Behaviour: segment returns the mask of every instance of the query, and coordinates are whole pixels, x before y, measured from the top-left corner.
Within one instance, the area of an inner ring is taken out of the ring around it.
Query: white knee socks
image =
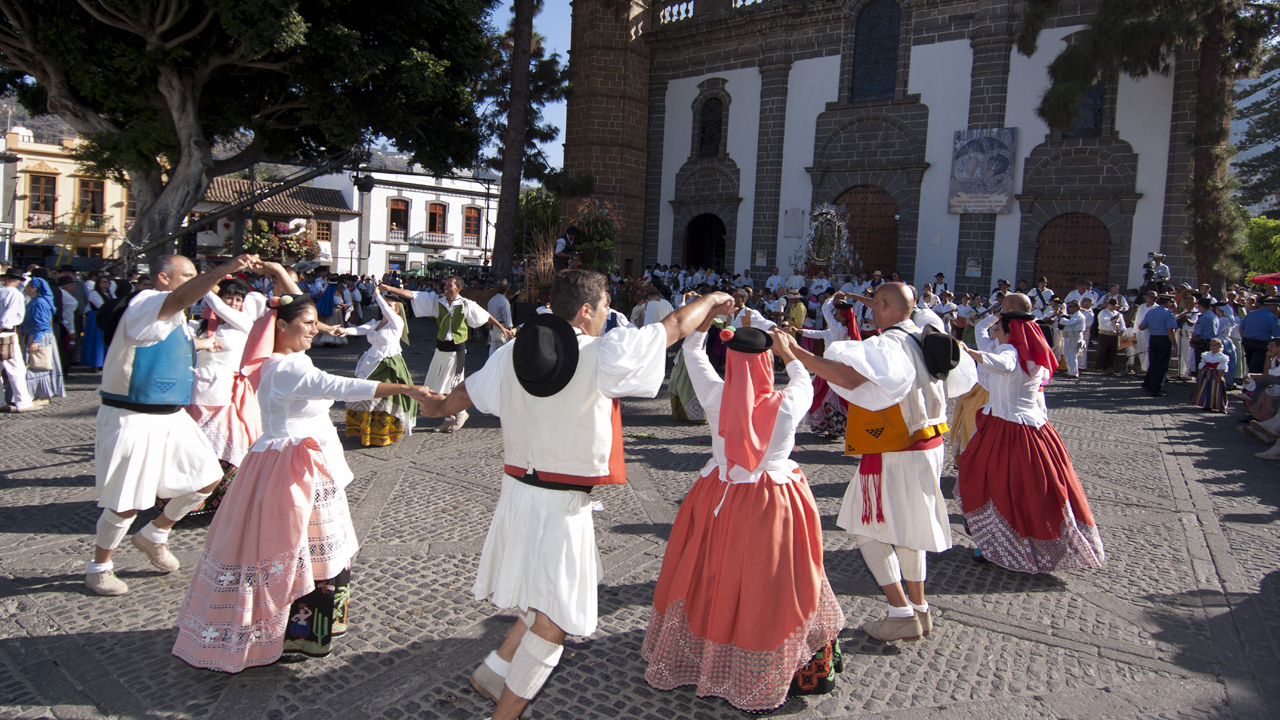
[[[175,522],[180,520],[206,500],[212,494],[196,491],[172,499],[166,504],[163,513],[166,518]]]
[[[913,582],[924,582],[926,578],[926,553],[921,550],[915,550],[896,545],[895,549],[899,562],[903,579]]]
[[[95,543],[97,547],[107,550],[114,550],[123,540],[133,520],[133,517],[126,518],[118,515],[110,509],[104,509],[97,523]]]
[[[506,687],[514,694],[526,700],[532,700],[539,690],[547,680],[558,663],[563,651],[563,646],[549,641],[530,631],[525,633],[510,665],[510,670],[506,680]]]
[[[904,547],[887,544],[866,536],[857,536],[857,545],[877,582],[882,587],[891,585],[904,579],[913,582],[924,582],[926,578],[926,565],[925,552]]]

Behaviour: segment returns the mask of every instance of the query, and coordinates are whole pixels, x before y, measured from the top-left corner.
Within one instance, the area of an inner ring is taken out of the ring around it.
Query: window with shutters
[[[441,203],[431,203],[428,208],[428,223],[427,232],[432,233],[440,233],[442,234],[447,232],[447,206]]]
[[[28,207],[27,226],[31,228],[52,229],[54,225],[56,198],[56,176],[31,174],[29,178]]]
[[[391,242],[404,242],[408,236],[409,216],[409,200],[394,198],[389,201],[389,220],[388,237]]]
[[[481,227],[481,212],[479,208],[475,207],[466,207],[464,210],[464,217],[463,240],[465,246],[478,247]]]
[[[852,102],[893,99],[896,90],[901,26],[901,7],[892,0],[873,0],[864,7],[855,22],[851,93]]]

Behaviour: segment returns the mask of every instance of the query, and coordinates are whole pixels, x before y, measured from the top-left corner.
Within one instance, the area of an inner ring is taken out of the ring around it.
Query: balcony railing
[[[106,215],[89,215],[85,221],[81,226],[81,230],[84,232],[99,233],[108,232],[110,228],[110,216]]]
[[[672,0],[664,4],[658,12],[659,24],[666,24],[692,18],[694,14],[694,4],[693,0]]]
[[[453,235],[449,233],[420,232],[414,235],[408,240],[409,244],[425,246],[451,246],[453,243]]]
[[[397,243],[401,243],[406,242],[406,231],[398,228],[393,228],[389,230],[388,238],[390,242]]]
[[[475,248],[479,247],[479,239],[478,235],[463,235],[463,247],[470,247]]]
[[[62,146],[64,139],[59,136],[46,136],[34,135],[31,141],[34,144],[57,146]]]

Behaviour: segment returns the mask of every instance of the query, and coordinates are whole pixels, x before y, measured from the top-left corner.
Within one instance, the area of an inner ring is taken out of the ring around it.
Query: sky
[[[559,53],[562,63],[567,63],[570,43],[571,15],[570,0],[544,0],[542,12],[534,19],[535,31],[544,37],[548,53]],[[551,124],[560,129],[560,136],[554,142],[542,145],[552,168],[561,168],[563,161],[563,147],[565,119],[565,102],[558,102],[543,108],[544,118]],[[494,13],[492,21],[495,28],[504,29],[510,24],[512,3],[508,0],[503,0]]]

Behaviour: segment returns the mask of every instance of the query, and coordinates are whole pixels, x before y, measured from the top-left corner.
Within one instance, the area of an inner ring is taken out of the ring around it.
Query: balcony
[[[111,227],[110,216],[106,215],[98,215],[89,215],[80,228],[82,232],[91,233],[106,233],[110,231]],[[72,230],[75,230],[73,222]]]
[[[477,248],[479,247],[479,239],[478,235],[463,235],[463,240],[462,247]]]
[[[406,231],[402,229],[392,227],[388,233],[388,241],[394,243],[401,243],[406,242]]]
[[[409,238],[407,242],[412,245],[439,247],[447,247],[453,245],[453,235],[449,233],[420,232]]]

